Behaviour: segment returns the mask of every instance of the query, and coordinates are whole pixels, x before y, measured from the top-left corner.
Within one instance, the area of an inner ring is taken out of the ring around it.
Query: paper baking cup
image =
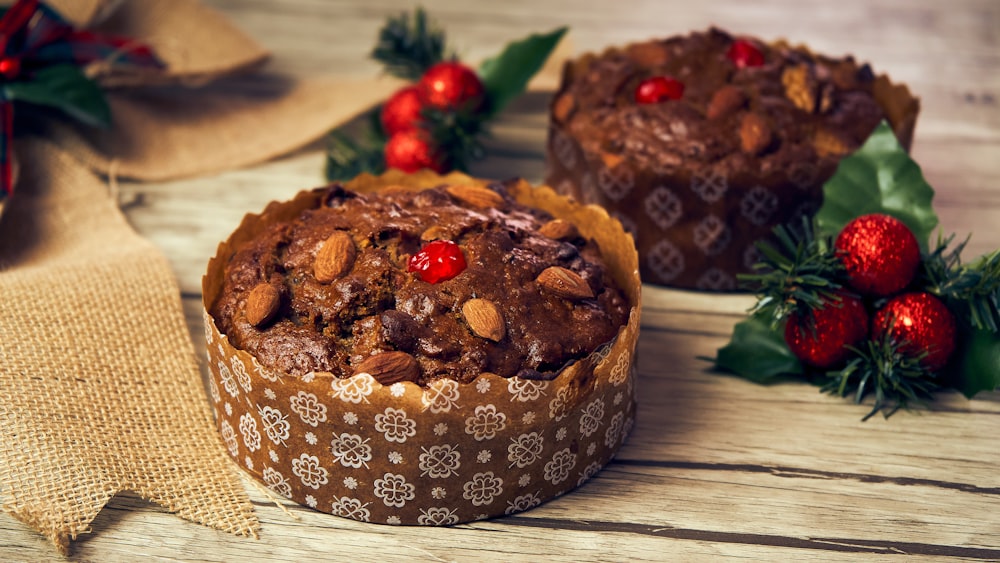
[[[621,447],[634,423],[635,350],[640,318],[640,288],[636,253],[630,236],[602,209],[573,202],[544,187],[535,189],[522,181],[510,191],[518,201],[572,221],[584,235],[597,240],[613,276],[632,304],[629,320],[614,340],[563,370],[553,381],[540,381],[483,374],[466,384],[443,378],[423,387],[407,382],[384,386],[365,373],[344,380],[314,373],[301,377],[268,370],[249,353],[234,347],[206,311],[205,318],[211,401],[222,440],[235,462],[275,493],[317,510],[361,521],[394,524],[447,525],[521,512],[578,487],[600,470]],[[224,266],[234,249],[272,223],[296,217],[302,210],[320,205],[322,189],[300,193],[290,202],[272,203],[259,215],[248,215],[210,262],[202,284],[206,310],[221,290]],[[460,175],[404,174],[391,172],[380,177],[360,176],[345,187],[364,192],[391,185],[417,189],[448,183],[486,183]]]
[[[802,161],[764,176],[748,171],[725,172],[711,167],[695,173],[684,166],[635,167],[628,158],[607,162],[599,152],[586,150],[565,126],[550,116],[546,157],[546,183],[562,194],[603,207],[635,236],[643,282],[706,291],[733,291],[738,289],[737,274],[752,272],[753,265],[762,258],[754,243],[771,236],[774,226],[796,222],[801,216],[815,214],[822,201],[822,185],[836,172],[837,162],[830,160]],[[876,77],[872,91],[902,145],[909,149],[920,104],[905,85],[894,84],[883,74]],[[552,101],[557,101],[574,76],[580,76],[594,59],[623,51],[612,47],[599,55],[587,54],[565,64],[562,82]],[[774,48],[789,47],[785,42],[775,42]],[[807,52],[804,46],[794,47]]]

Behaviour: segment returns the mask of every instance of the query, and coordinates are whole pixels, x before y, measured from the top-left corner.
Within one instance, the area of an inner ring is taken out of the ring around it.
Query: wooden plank
[[[518,516],[439,529],[382,526],[342,519],[282,501],[277,504],[245,477],[247,489],[262,521],[261,539],[243,539],[187,522],[131,494],[118,495],[92,525],[95,532],[72,544],[72,561],[180,560],[547,561],[557,562],[694,560],[855,561],[906,554],[908,561],[1000,560],[1000,451],[996,441],[1000,393],[985,393],[970,401],[955,393],[944,394],[928,409],[860,422],[868,409],[798,382],[763,386],[712,372],[703,357],[714,355],[753,301],[752,296],[707,294],[644,286],[643,325],[639,343],[638,424],[616,460],[579,490]],[[762,0],[752,3],[724,0],[700,3],[509,0],[503,3],[427,0],[423,4],[445,27],[466,61],[483,59],[520,34],[569,24],[577,52],[716,25],[741,33],[788,38],[830,54],[850,52],[908,85],[924,102],[912,152],[937,192],[935,204],[944,232],[973,233],[966,258],[997,248],[1000,236],[1000,38],[1000,2],[980,0],[944,3],[933,0],[840,0]],[[166,254],[179,280],[185,316],[199,358],[203,357],[200,281],[208,259],[246,212],[258,212],[266,203],[323,183],[321,141],[287,158],[242,170],[175,182],[117,185],[117,194],[131,223]],[[401,0],[283,0],[209,0],[274,52],[273,71],[293,75],[373,76],[379,69],[366,57],[384,17],[410,7]],[[488,157],[472,170],[482,177],[542,179],[549,89],[519,97],[493,128]],[[45,540],[8,515],[0,514],[0,560],[61,561]]]

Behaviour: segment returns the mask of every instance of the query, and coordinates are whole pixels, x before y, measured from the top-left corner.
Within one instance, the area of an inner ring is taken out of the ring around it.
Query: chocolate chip
[[[380,317],[382,328],[382,333],[385,340],[402,350],[412,350],[417,337],[418,325],[411,316],[402,311],[391,309],[381,313]]]

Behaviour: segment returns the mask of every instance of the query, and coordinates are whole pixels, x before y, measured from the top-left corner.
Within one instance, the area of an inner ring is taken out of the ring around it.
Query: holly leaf
[[[945,384],[957,390],[970,399],[981,391],[992,391],[1000,388],[1000,333],[968,327],[959,330],[957,356],[949,365],[944,375]]]
[[[111,112],[103,92],[97,84],[86,76],[80,68],[69,64],[61,64],[43,68],[33,73],[29,81],[16,81],[2,84],[4,98],[11,101],[29,103],[58,109],[75,119],[85,124],[100,127],[109,127],[111,123]]]
[[[938,218],[932,207],[933,190],[923,177],[919,166],[899,143],[890,126],[884,120],[876,128],[862,147],[841,161],[836,172],[824,185],[824,202],[815,216],[818,234],[836,237],[847,223],[858,216],[874,213],[888,214],[904,222],[914,234],[922,249],[927,252],[930,234],[938,224]]]
[[[765,383],[782,376],[803,374],[802,364],[789,349],[783,338],[783,323],[778,329],[772,328],[769,320],[760,315],[754,315],[736,324],[730,342],[719,350],[715,362],[717,367],[733,372],[756,383]]]
[[[546,34],[533,34],[521,40],[510,43],[496,56],[482,62],[478,70],[478,75],[483,83],[490,106],[487,110],[487,118],[497,114],[511,101],[523,92],[531,78],[539,71],[555,47],[569,29],[564,26]]]

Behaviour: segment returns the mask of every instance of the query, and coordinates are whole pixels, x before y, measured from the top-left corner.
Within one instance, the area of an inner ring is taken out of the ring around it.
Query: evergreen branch
[[[823,307],[826,303],[839,301],[836,291],[842,287],[837,280],[841,278],[844,270],[842,263],[836,255],[829,240],[816,238],[811,220],[803,216],[800,229],[794,230],[786,226],[778,226],[774,230],[777,247],[765,241],[758,241],[756,245],[763,257],[762,261],[754,265],[755,274],[742,274],[738,276],[743,286],[758,295],[758,301],[750,311],[751,315],[762,314],[769,317],[773,327],[793,312],[805,313],[808,317],[812,310]]]
[[[417,81],[426,70],[435,64],[449,58],[454,58],[454,54],[447,54],[445,50],[445,32],[430,20],[423,8],[417,7],[412,16],[406,11],[395,17],[390,17],[379,32],[376,45],[371,53],[371,57],[382,64],[388,74],[410,81]]]
[[[480,139],[488,135],[484,118],[470,105],[456,110],[440,110],[431,108],[422,112],[425,127],[429,132],[434,146],[443,153],[449,166],[459,171],[466,172],[471,161],[485,157],[485,150]]]
[[[853,395],[854,402],[859,404],[873,392],[875,397],[873,408],[862,420],[866,420],[881,411],[886,419],[901,408],[908,408],[912,403],[924,404],[941,386],[934,373],[921,363],[927,352],[923,352],[919,356],[905,355],[899,352],[900,346],[887,331],[881,338],[870,340],[861,348],[848,346],[856,355],[843,369],[826,373],[827,379],[821,387],[822,391],[842,397]]]
[[[939,236],[936,249],[923,258],[924,268],[923,275],[927,291],[946,300],[951,308],[966,316],[970,324],[976,329],[1000,332],[1000,249],[982,257],[974,263],[962,265],[960,255],[968,242],[968,237],[951,250],[947,248],[954,238],[954,234],[944,239]]]
[[[348,180],[363,172],[378,174],[385,170],[383,151],[384,141],[380,142],[376,135],[371,134],[363,141],[358,141],[352,138],[342,131],[337,130],[330,132],[326,154],[325,175],[328,181],[341,181]]]

